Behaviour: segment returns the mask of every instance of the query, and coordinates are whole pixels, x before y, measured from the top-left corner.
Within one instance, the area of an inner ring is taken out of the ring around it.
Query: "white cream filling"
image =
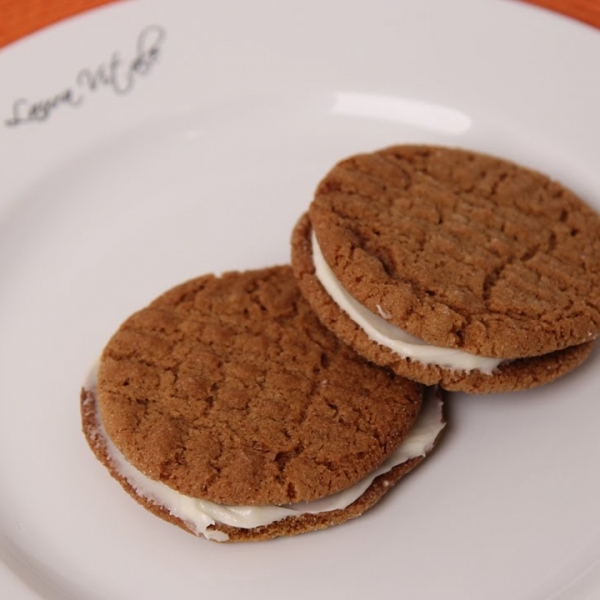
[[[466,371],[478,370],[485,374],[491,374],[503,360],[502,359],[479,356],[456,349],[440,347],[430,345],[388,322],[391,315],[378,305],[378,316],[362,305],[345,290],[325,260],[313,230],[311,237],[313,262],[315,269],[315,275],[331,298],[365,333],[373,341],[391,350],[403,358],[407,358],[428,365],[435,365],[443,368]]]
[[[125,478],[138,494],[165,508],[174,516],[187,523],[197,534],[216,541],[225,541],[229,538],[225,533],[208,528],[218,523],[246,529],[269,524],[287,517],[326,512],[345,508],[361,496],[371,484],[375,478],[412,458],[423,456],[431,450],[438,435],[445,425],[442,410],[442,402],[429,388],[420,413],[408,436],[394,452],[378,469],[349,488],[327,497],[309,502],[279,506],[239,506],[221,505],[210,501],[198,499],[179,493],[163,483],[150,479],[129,463],[106,434],[98,414],[98,433],[104,440],[110,458],[116,470]],[[95,375],[91,375],[85,387],[96,396],[96,386]]]

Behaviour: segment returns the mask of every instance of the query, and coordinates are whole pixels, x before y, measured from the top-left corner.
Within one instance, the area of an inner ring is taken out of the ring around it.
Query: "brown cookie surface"
[[[177,286],[125,321],[103,350],[98,377],[98,400],[102,422],[110,439],[132,465],[151,479],[162,482],[185,495],[230,505],[265,505],[307,501],[343,490],[371,471],[393,451],[411,427],[420,409],[422,387],[366,362],[322,326],[299,291],[290,267],[277,267],[255,271],[229,273],[219,277],[208,275]]]
[[[220,541],[233,542],[261,541],[283,536],[296,535],[337,525],[359,516],[374,505],[404,476],[421,463],[425,456],[418,456],[394,467],[389,471],[377,477],[359,498],[345,508],[314,514],[301,514],[283,519],[269,524],[250,528],[235,527],[219,523],[209,526],[210,532],[221,532],[227,537]],[[191,533],[196,533],[193,526],[170,512],[168,508],[140,494],[139,490],[119,471],[110,454],[98,420],[98,413],[95,395],[88,390],[81,390],[81,410],[83,431],[90,446],[97,458],[104,465],[130,496],[155,515]]]
[[[567,188],[541,174],[501,159],[459,149],[427,146],[396,146],[372,153],[354,156],[338,163],[321,181],[310,209],[310,218],[325,259],[346,290],[363,305],[376,313],[378,304],[390,317],[391,322],[430,344],[458,349],[478,355],[509,359],[541,355],[589,341],[600,333],[600,219],[596,213]]]
[[[577,345],[536,357],[513,360],[501,366],[490,375],[476,370],[467,372],[429,365],[402,358],[391,350],[372,341],[367,335],[332,299],[316,277],[312,255],[310,217],[305,213],[296,226],[292,238],[292,263],[299,286],[322,322],[342,340],[374,363],[391,368],[396,373],[427,385],[439,385],[448,391],[462,391],[472,393],[507,392],[527,389],[548,383],[566,374],[581,364],[590,354],[594,346],[594,341]]]

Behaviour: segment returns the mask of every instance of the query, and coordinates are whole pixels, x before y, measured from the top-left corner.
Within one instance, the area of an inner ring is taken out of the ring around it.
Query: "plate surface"
[[[549,13],[512,2],[390,0],[283,3],[272,0],[190,3],[181,1],[117,4],[66,22],[0,52],[0,532],[0,597],[15,599],[79,599],[246,598],[251,599],[362,598],[401,593],[404,598],[518,600],[600,598],[600,401],[600,357],[597,351],[580,370],[554,384],[531,392],[489,397],[455,395],[450,405],[450,428],[438,452],[363,518],[328,531],[253,545],[216,545],[196,538],[158,520],[128,498],[94,458],[80,433],[78,393],[88,368],[121,320],[170,286],[202,273],[288,263],[290,230],[308,204],[318,179],[341,157],[395,143],[429,142],[470,147],[508,157],[552,174],[600,209],[600,123],[599,32]]]

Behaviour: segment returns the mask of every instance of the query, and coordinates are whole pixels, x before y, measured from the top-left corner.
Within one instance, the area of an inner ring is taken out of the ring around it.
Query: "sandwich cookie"
[[[433,447],[444,424],[439,400],[434,398],[422,409],[423,386],[368,363],[321,325],[300,292],[289,266],[268,269],[204,276],[175,287],[125,321],[106,346],[81,395],[83,429],[91,449],[127,492],[153,513],[193,533],[218,541],[261,540],[328,527],[358,516],[377,501],[403,475],[415,467]]]
[[[299,286],[324,325],[367,359],[427,385],[438,384],[447,389],[471,392],[498,392],[524,389],[547,383],[571,371],[588,357],[600,330],[600,223],[598,215],[571,191],[541,174],[501,159],[460,149],[426,146],[398,146],[341,160],[320,182],[309,210],[299,221],[292,236],[292,264]]]

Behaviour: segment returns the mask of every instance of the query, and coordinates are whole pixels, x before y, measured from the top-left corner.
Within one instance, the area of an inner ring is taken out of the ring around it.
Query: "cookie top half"
[[[223,504],[236,505],[286,504],[316,499],[345,489],[377,467],[403,440],[418,415],[422,394],[421,386],[365,361],[321,325],[300,293],[289,266],[220,275],[207,275],[177,286],[126,320],[107,344],[100,361],[97,392],[100,416],[107,435],[130,463],[147,476],[164,483],[182,494]]]
[[[348,293],[374,313],[384,313],[390,322],[429,344],[462,350],[478,355],[510,359],[541,355],[592,340],[600,331],[600,217],[570,190],[542,174],[499,158],[455,148],[403,145],[351,157],[338,163],[320,182],[308,214],[326,262]]]

